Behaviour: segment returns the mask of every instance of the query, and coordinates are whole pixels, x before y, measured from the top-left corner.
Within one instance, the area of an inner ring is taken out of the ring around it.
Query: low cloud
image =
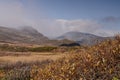
[[[5,26],[14,27],[18,25],[20,26],[25,25],[25,15],[23,7],[21,3],[17,1],[13,2],[9,2],[11,3],[7,2],[0,2],[0,24],[1,26]]]
[[[108,16],[104,18],[103,17],[102,21],[107,22],[120,22],[120,17],[110,16]]]
[[[0,2],[0,26],[13,27],[27,26],[31,26],[38,30],[40,32],[47,36],[52,37],[56,37],[62,35],[64,33],[71,31],[76,31],[95,34],[102,36],[109,36],[113,35],[115,31],[110,30],[106,30],[102,29],[103,27],[104,26],[96,21],[92,20],[86,20],[82,19],[74,20],[56,19],[31,19],[29,15],[31,14],[32,16],[32,13],[27,13],[25,9],[23,4],[17,0],[12,1],[14,2],[9,1],[11,2]],[[113,21],[111,22],[120,20],[119,18],[113,17],[107,17],[103,20],[110,22],[111,21]],[[34,14],[33,16],[35,16]]]
[[[37,22],[36,20],[36,24],[37,24],[35,28],[39,30],[41,32],[48,36],[54,37],[62,35],[62,34],[70,31],[74,31],[85,32],[92,33],[98,29],[101,28],[101,25],[96,22],[97,21],[87,20],[81,20],[83,19],[75,20],[68,20],[62,19],[50,20],[46,19],[48,20],[41,20]]]
[[[100,26],[101,28],[101,25],[94,21],[90,20],[81,20],[83,19],[75,20],[67,20],[59,19],[55,21],[59,24],[60,24],[64,31],[75,31],[88,32],[92,32],[99,28]]]
[[[116,31],[103,29],[103,25],[97,22],[98,21],[90,20],[85,20],[81,19],[77,20],[68,20],[63,19],[59,19],[55,20],[49,20],[39,21],[42,23],[37,24],[40,26],[35,28],[37,29],[41,32],[48,36],[55,37],[62,35],[64,33],[71,31],[76,31],[81,32],[94,34],[100,36],[104,36],[104,37],[108,36],[112,36],[114,35]],[[42,27],[43,26],[45,27]]]
[[[33,15],[38,13],[36,9],[33,9],[32,11],[31,7],[29,8],[30,7],[25,7],[21,1],[19,0],[10,0],[12,1],[6,0],[1,0],[0,3],[0,26],[14,27],[27,26],[35,26],[36,23],[34,22],[36,21],[33,17],[33,16],[37,17],[35,16],[39,17],[43,15],[39,14],[41,15]]]
[[[96,35],[105,37],[112,36],[116,35],[119,31],[112,30],[108,30],[104,29],[100,28],[102,29],[99,29],[93,32],[93,34],[97,34]]]

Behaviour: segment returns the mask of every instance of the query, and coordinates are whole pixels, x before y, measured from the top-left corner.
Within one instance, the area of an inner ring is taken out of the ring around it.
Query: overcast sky
[[[77,31],[81,32],[90,33],[102,36],[112,36],[120,32],[120,0],[0,0],[0,26],[12,27],[31,26],[33,27],[46,36],[51,37],[55,37],[61,35],[66,32],[73,31]]]

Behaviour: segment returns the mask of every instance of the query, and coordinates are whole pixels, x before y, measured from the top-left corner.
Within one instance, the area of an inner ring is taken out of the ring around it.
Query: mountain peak
[[[21,31],[31,33],[39,33],[37,30],[30,26],[23,26],[25,27],[21,27],[20,30]]]
[[[23,27],[19,29],[10,28],[4,27],[0,27],[0,41],[10,42],[14,42],[27,43],[35,43],[40,44],[48,40],[48,38],[44,36],[44,35],[40,33],[35,29],[31,27]]]
[[[102,41],[106,39],[105,37],[95,36],[97,35],[92,34],[79,32],[71,31],[72,32],[68,32],[57,38],[59,40],[61,40],[66,39],[75,41],[81,44],[81,45],[85,45],[83,44],[88,45],[93,45],[97,43],[97,41]]]

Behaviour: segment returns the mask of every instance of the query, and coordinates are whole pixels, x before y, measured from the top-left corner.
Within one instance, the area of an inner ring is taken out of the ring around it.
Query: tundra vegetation
[[[50,52],[50,51],[55,54],[65,54],[67,55],[63,56],[56,60],[48,59],[41,61],[37,61],[28,63],[20,62],[20,61],[13,64],[0,65],[0,80],[120,80],[120,36],[118,35],[114,37],[116,38],[112,40],[107,40],[93,46],[75,47],[65,47],[59,48],[61,47],[55,48],[57,47],[45,48],[38,48],[40,47],[34,48],[29,48],[31,49],[25,48],[18,48],[13,50],[13,47],[12,49],[7,46],[7,48],[3,48],[0,45],[0,49],[3,51],[5,50],[3,49],[7,49],[7,51],[18,51],[25,52],[29,51],[34,52],[38,52],[42,51],[45,52]],[[4,47],[6,47],[5,45]]]

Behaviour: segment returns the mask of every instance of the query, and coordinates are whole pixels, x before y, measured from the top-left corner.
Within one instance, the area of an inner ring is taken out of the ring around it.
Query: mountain
[[[15,28],[1,27],[0,28],[0,43],[13,43],[17,44],[15,43],[20,44],[20,43],[29,44],[34,44],[46,46],[46,45],[49,46],[58,46],[62,44],[66,44],[75,43],[73,41],[67,40],[51,40],[46,37],[35,29],[31,27],[22,27],[18,29],[17,27],[17,29]]]
[[[104,40],[109,39],[109,37],[105,37],[97,36],[92,34],[79,32],[68,32],[66,33],[61,36],[56,38],[57,40],[61,40],[65,39],[72,40],[80,44],[81,45],[93,45]]]
[[[58,45],[56,46],[63,44],[79,43],[81,45],[93,45],[97,43],[98,42],[102,41],[106,39],[110,39],[107,37],[102,37],[87,33],[75,32],[68,32],[59,37],[56,38],[56,40],[51,40],[46,37],[35,29],[31,27],[23,27],[19,29],[4,27],[0,27],[0,42],[9,43],[21,43],[30,44],[45,45],[53,45],[51,46],[56,45],[54,46]]]
[[[16,43],[16,42],[20,43],[18,42],[23,43],[32,43],[41,44],[47,42],[49,39],[40,33],[36,30],[31,27],[24,27],[20,29],[10,28],[4,27],[0,27],[0,42],[9,42]]]

